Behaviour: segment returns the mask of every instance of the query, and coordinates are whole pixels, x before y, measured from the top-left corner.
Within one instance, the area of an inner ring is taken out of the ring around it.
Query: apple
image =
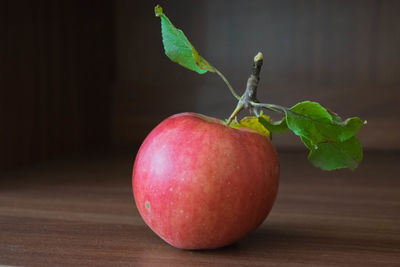
[[[146,224],[159,236],[172,246],[183,249],[210,249],[222,247],[233,243],[243,238],[258,227],[264,220],[270,211],[277,195],[279,179],[279,163],[277,153],[268,138],[248,128],[234,129],[218,119],[194,113],[180,113],[172,116],[164,120],[146,137],[137,154],[133,169],[132,181],[134,197],[138,210]]]

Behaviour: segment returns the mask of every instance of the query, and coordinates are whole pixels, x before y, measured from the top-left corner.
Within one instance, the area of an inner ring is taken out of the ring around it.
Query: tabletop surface
[[[281,178],[278,198],[267,220],[254,232],[244,239],[230,246],[215,250],[187,251],[174,248],[162,241],[144,224],[134,204],[131,186],[131,172],[133,157],[124,155],[47,162],[39,166],[1,174],[0,185],[0,265],[25,266],[225,266],[374,266],[400,266],[400,155],[396,153],[366,153],[364,163],[354,172],[345,170],[327,172],[316,169],[307,162],[305,152],[279,152],[281,160]]]

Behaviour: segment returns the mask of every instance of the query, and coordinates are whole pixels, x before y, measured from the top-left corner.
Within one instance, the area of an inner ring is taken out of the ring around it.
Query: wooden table
[[[185,251],[173,248],[160,239],[143,223],[134,205],[131,189],[131,168],[133,156],[125,155],[47,162],[38,167],[1,174],[0,185],[0,264],[24,266],[155,266],[197,266],[201,265],[222,266],[288,266],[292,265],[317,266],[400,266],[400,153],[366,153],[364,163],[355,172],[347,171],[325,172],[314,168],[306,161],[305,152],[297,153],[280,152],[282,169],[280,190],[277,201],[269,217],[260,228],[245,239],[231,246],[217,250],[195,251]]]

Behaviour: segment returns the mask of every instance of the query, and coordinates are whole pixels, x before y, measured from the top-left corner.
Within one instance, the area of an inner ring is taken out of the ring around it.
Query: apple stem
[[[249,101],[250,105],[252,105],[254,107],[258,107],[268,109],[279,113],[283,113],[288,110],[290,110],[287,108],[279,105],[271,104],[261,103],[257,102]]]
[[[230,116],[226,123],[227,125],[231,125],[230,124],[237,115],[242,109],[244,107],[243,104],[241,104],[240,100],[232,114]]]
[[[246,89],[243,95],[238,99],[238,103],[235,109],[227,121],[227,125],[229,125],[239,112],[244,108],[249,110],[250,114],[254,114],[258,117],[260,113],[259,111],[259,107],[264,107],[256,104],[259,102],[256,96],[259,82],[260,78],[260,72],[263,62],[263,56],[261,52],[257,52],[259,53],[254,57],[254,61],[251,74],[247,82]]]
[[[229,82],[226,78],[218,69],[214,68],[215,71],[217,75],[221,76],[220,77],[225,83],[231,92],[234,97],[238,100],[240,100],[241,97],[238,95]]]
[[[256,96],[257,92],[257,90],[260,78],[260,72],[263,62],[263,56],[261,52],[257,52],[259,53],[254,57],[254,61],[252,69],[252,73],[248,79],[245,92],[242,97],[241,100],[243,102],[244,108],[249,110],[251,112],[249,113],[254,113],[259,114],[258,110],[254,109],[253,105],[249,102],[252,102],[259,103],[259,102]]]
[[[239,100],[237,105],[235,109],[230,116],[226,122],[226,125],[230,125],[233,120],[242,109],[246,109],[249,110],[250,114],[255,115],[258,117],[260,116],[260,109],[264,108],[272,111],[280,113],[286,113],[289,109],[285,107],[273,104],[261,103],[258,100],[256,95],[258,86],[260,79],[260,73],[263,62],[263,56],[261,52],[258,52],[256,56],[254,57],[254,61],[251,74],[247,82],[246,89],[243,95],[240,97],[237,95],[226,79],[220,72],[216,70],[217,74],[220,75],[227,84],[233,95]]]

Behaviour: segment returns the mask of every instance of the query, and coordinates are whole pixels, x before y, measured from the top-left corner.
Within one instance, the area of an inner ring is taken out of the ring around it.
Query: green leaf
[[[321,143],[317,145],[311,146],[308,140],[303,137],[302,139],[306,146],[310,148],[310,152],[308,156],[309,161],[315,166],[320,168],[324,170],[333,170],[343,168],[348,168],[352,170],[356,169],[358,165],[362,159],[362,149],[359,140],[354,136],[349,139],[345,141],[341,142],[327,142]]]
[[[300,136],[301,140],[307,148],[311,150],[312,149],[312,145],[310,141],[311,140],[309,140],[305,137],[301,136],[301,138]]]
[[[235,120],[230,123],[230,126],[237,129],[242,128],[249,128],[261,134],[270,139],[271,138],[270,131],[261,124],[256,116],[248,116],[250,117],[245,117],[238,122]],[[261,117],[265,120],[270,120],[270,118],[269,117],[265,115],[261,115]]]
[[[288,130],[288,126],[287,125],[286,120],[284,117],[282,120],[278,121],[274,121],[263,118],[265,117],[260,116],[258,119],[259,123],[260,123],[267,129],[271,132],[274,133],[280,133],[284,132]]]
[[[324,142],[342,142],[351,138],[356,134],[364,123],[360,118],[356,117],[348,119],[345,121],[341,121],[339,117],[335,115],[331,115],[326,109],[316,102],[306,101],[299,103],[286,111],[286,121],[289,128],[298,136],[307,138],[313,146],[314,145]]]
[[[161,18],[161,24],[162,40],[165,52],[166,55],[174,62],[178,63],[184,67],[196,72],[200,74],[204,74],[208,71],[215,72],[215,69],[202,57],[199,54],[192,44],[189,41],[183,32],[175,27],[164,13],[161,6],[157,5],[155,8],[155,15]]]
[[[301,140],[310,151],[308,158],[313,165],[324,170],[332,170],[342,168],[347,168],[354,170],[362,160],[362,149],[360,143],[355,135],[364,123],[360,118],[355,117],[342,121],[338,115],[324,108],[319,104],[315,102],[306,101],[297,104],[292,108],[285,110],[287,125],[296,135],[300,136]]]

